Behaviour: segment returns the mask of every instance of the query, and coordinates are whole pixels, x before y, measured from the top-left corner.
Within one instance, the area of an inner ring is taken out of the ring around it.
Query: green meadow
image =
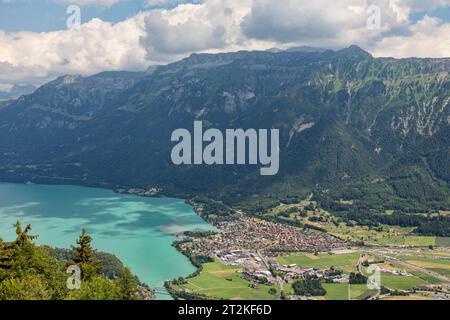
[[[422,285],[427,284],[425,281],[413,275],[411,276],[403,276],[387,274],[383,273],[381,276],[381,284],[385,287],[394,290],[398,290],[403,291],[412,290],[418,286]]]
[[[435,277],[424,272],[412,270],[408,270],[409,273],[432,285],[439,284],[443,283],[443,281]]]
[[[295,264],[307,268],[328,269],[326,268],[334,267],[342,270],[346,272],[352,272],[356,271],[356,266],[360,256],[359,253],[331,254],[324,253],[316,256],[312,254],[295,254],[282,257],[278,257],[278,262],[284,265]]]
[[[431,257],[427,258],[427,257],[400,256],[399,259],[408,263],[430,271],[435,272],[446,277],[450,277],[450,259],[439,258]]]
[[[351,285],[347,284],[335,283],[324,283],[323,286],[327,292],[325,298],[329,300],[341,300],[360,299],[370,296],[375,293],[368,289],[367,285],[363,284]]]
[[[242,268],[224,265],[216,261],[217,262],[205,264],[203,270],[200,275],[190,279],[187,279],[187,284],[176,286],[173,287],[178,290],[187,290],[196,293],[205,295],[212,298],[217,298],[231,300],[271,300],[276,299],[277,295],[270,294],[269,291],[272,287],[264,285],[261,285],[257,288],[252,288],[250,282],[241,278],[240,272]],[[278,293],[280,288],[275,287]]]
[[[286,216],[286,211],[294,209],[300,210],[305,206],[314,202],[308,200],[304,200],[297,204],[290,205],[282,204],[266,212],[267,216],[276,216],[281,219],[290,222],[294,221],[312,225],[325,229],[329,233],[343,239],[358,241],[363,241],[370,244],[389,245],[401,245],[423,247],[433,246],[450,247],[450,238],[437,237],[431,236],[419,236],[415,235],[415,228],[383,225],[381,231],[365,226],[354,225],[350,226],[342,222],[336,225],[336,220],[334,216],[325,210],[312,214],[316,217],[322,218],[322,221],[310,221],[308,217],[298,217],[294,212],[290,215]],[[388,211],[387,214],[392,214],[392,211]]]

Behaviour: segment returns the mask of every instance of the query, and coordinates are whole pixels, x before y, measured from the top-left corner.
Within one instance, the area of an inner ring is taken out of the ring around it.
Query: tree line
[[[84,229],[76,241],[76,245],[71,248],[71,260],[59,259],[54,256],[55,249],[44,246],[39,246],[34,243],[38,236],[31,234],[32,227],[28,224],[24,229],[19,221],[15,225],[16,237],[15,241],[7,242],[0,239],[0,300],[134,300],[143,298],[142,289],[137,278],[131,274],[130,270],[125,268],[119,276],[107,277],[103,272],[101,263],[95,259],[95,251],[92,246],[92,238]],[[69,289],[68,280],[72,275],[66,272],[69,266],[75,266],[81,271],[79,288],[73,290]]]

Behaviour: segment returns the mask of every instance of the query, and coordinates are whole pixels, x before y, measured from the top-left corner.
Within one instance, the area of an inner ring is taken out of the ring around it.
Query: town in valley
[[[373,230],[367,227],[337,223],[330,214],[314,205],[311,211],[311,200],[301,204],[283,205],[269,211],[261,217],[250,217],[240,212],[230,216],[207,217],[218,231],[203,233],[190,232],[177,235],[176,248],[189,257],[199,269],[192,276],[167,282],[166,286],[173,296],[180,298],[215,299],[236,299],[341,300],[444,300],[450,298],[450,250],[446,238],[421,237],[409,234],[410,230],[395,227]],[[276,221],[267,217],[280,214],[283,218]]]

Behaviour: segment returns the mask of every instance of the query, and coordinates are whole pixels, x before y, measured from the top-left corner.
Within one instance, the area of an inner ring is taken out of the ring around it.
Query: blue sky
[[[0,0],[0,89],[9,87],[13,84],[30,83],[38,85],[65,74],[75,74],[88,75],[103,71],[124,70],[144,70],[151,65],[169,63],[183,58],[195,52],[225,52],[241,50],[264,50],[276,47],[281,49],[303,45],[336,49],[356,44],[378,57],[450,57],[450,0],[291,0],[287,1],[277,0]],[[81,8],[81,27],[75,31],[67,29],[67,7],[71,4],[79,4]],[[370,17],[368,10],[373,5],[379,8],[380,22],[376,28],[368,28]]]
[[[67,13],[66,15],[67,4],[59,4],[51,1],[39,0],[23,0],[23,1],[0,3],[0,29],[13,32],[20,31],[26,31],[45,32],[63,29],[66,27],[66,23]],[[111,6],[112,7],[96,6],[82,6],[82,24],[94,18],[99,18],[106,21],[117,22],[124,20],[144,9],[143,7],[144,1],[136,0],[125,0]]]
[[[414,23],[415,22],[423,18],[424,15],[428,15],[436,17],[444,21],[449,22],[450,22],[450,10],[449,6],[444,8],[440,8],[429,12],[428,11],[424,12],[423,11],[415,12],[411,14],[411,19]]]

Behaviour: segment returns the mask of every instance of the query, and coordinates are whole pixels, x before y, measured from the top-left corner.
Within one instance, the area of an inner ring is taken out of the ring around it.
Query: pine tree
[[[92,247],[92,237],[88,235],[85,229],[82,229],[82,232],[79,238],[76,242],[79,246],[74,248],[74,262],[77,263],[92,263],[93,261],[93,257],[94,251]]]
[[[11,242],[6,242],[0,241],[0,270],[6,270],[10,269],[13,265],[18,253],[18,250],[26,245],[31,245],[33,240],[34,240],[38,237],[36,236],[29,235],[29,231],[30,232],[32,228],[31,224],[26,226],[25,230],[23,230],[21,224],[19,220],[13,225],[16,229],[16,234],[17,236],[15,241]]]
[[[124,278],[120,279],[120,284],[122,295],[122,299],[125,300],[136,300],[138,291],[137,282],[136,278],[132,275],[131,271],[127,268],[125,268],[123,277]]]
[[[76,242],[78,245],[77,247],[73,247],[74,255],[73,261],[81,268],[83,280],[89,280],[96,275],[100,274],[101,268],[94,258],[94,250],[92,247],[92,237],[88,235],[85,229],[82,229],[82,232],[79,238]]]
[[[29,233],[32,229],[32,227],[29,223],[23,231],[19,220],[18,219],[15,225],[14,223],[14,227],[16,227],[16,231],[17,239],[16,237],[15,243],[17,246],[21,246],[25,244],[31,244],[33,240],[37,239],[37,236],[33,236],[29,235]]]

